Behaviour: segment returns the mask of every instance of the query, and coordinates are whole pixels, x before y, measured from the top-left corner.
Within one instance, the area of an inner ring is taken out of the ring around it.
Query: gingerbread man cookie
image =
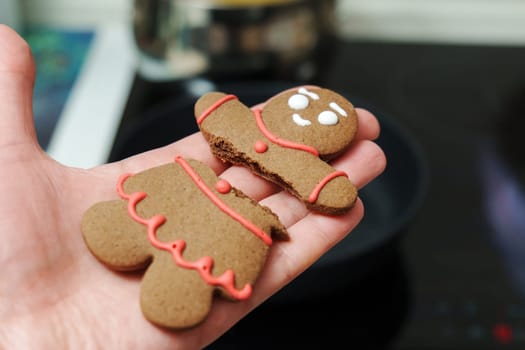
[[[96,203],[85,212],[82,221],[83,237],[90,251],[102,262],[112,269],[126,271],[146,268],[141,284],[140,304],[145,317],[155,324],[174,329],[181,329],[196,326],[208,316],[215,293],[229,300],[243,300],[251,295],[252,287],[265,263],[273,239],[288,239],[287,232],[274,213],[267,208],[258,204],[225,181],[218,178],[212,170],[201,162],[176,157],[175,162],[149,169],[133,175],[125,174],[118,180],[117,189],[120,199]]]
[[[357,128],[357,115],[353,106],[346,98],[328,89],[313,87],[309,88],[301,87],[278,95],[269,100],[262,110],[252,110],[243,104],[233,95],[229,95],[219,92],[211,92],[201,97],[195,105],[195,114],[200,130],[209,143],[212,151],[216,156],[224,161],[245,166],[257,174],[279,185],[303,201],[309,209],[328,214],[343,214],[353,207],[357,197],[357,189],[348,178],[347,174],[337,170],[327,163],[346,149],[354,138]]]

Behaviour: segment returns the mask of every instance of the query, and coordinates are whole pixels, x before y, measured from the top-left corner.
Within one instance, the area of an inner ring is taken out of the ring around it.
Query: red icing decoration
[[[225,194],[230,192],[231,190],[231,186],[229,182],[225,180],[222,179],[217,182],[215,187],[218,192],[222,194]]]
[[[268,149],[268,145],[264,142],[260,140],[259,140],[255,142],[254,148],[257,153],[265,153]]]
[[[347,177],[346,173],[342,171],[335,171],[324,178],[318,183],[310,195],[308,199],[309,202],[312,203],[316,202],[320,193],[326,184],[333,179],[340,176],[344,176]]]
[[[132,174],[124,174],[119,177],[117,187],[117,191],[120,197],[128,201],[128,212],[132,219],[141,224],[146,226],[148,239],[155,248],[167,251],[171,254],[176,264],[181,267],[198,271],[205,282],[211,285],[223,287],[231,296],[239,300],[247,299],[252,294],[252,288],[250,284],[246,284],[241,290],[235,288],[235,275],[233,271],[229,269],[225,271],[222,275],[216,277],[211,274],[213,263],[213,258],[205,256],[194,262],[190,262],[184,259],[182,254],[186,244],[184,240],[176,240],[172,242],[161,242],[156,236],[157,229],[166,221],[166,217],[162,215],[155,215],[148,219],[144,219],[137,214],[136,205],[148,195],[144,192],[136,192],[130,195],[125,193],[123,187],[124,183]],[[269,246],[272,242],[271,238],[256,226],[244,218],[227,206],[216,197],[186,161],[179,157],[175,159],[183,168],[198,186],[212,201],[217,206],[262,239]]]
[[[317,157],[319,156],[319,152],[313,147],[306,145],[282,139],[279,138],[271,133],[266,127],[262,119],[262,113],[260,109],[255,109],[254,113],[257,125],[263,135],[269,139],[270,141],[283,147],[295,149],[305,151],[310,153]]]
[[[175,160],[178,164],[179,163],[188,174],[199,188],[217,207],[237,221],[266,243],[268,245],[272,245],[272,239],[265,232],[233,210],[229,207],[223,202],[211,191],[200,177],[182,157],[177,156]]]
[[[223,104],[228,101],[233,99],[237,99],[238,98],[234,95],[229,94],[223,97],[217,101],[213,104],[200,115],[197,119],[197,123],[200,125],[212,112],[218,108]]]

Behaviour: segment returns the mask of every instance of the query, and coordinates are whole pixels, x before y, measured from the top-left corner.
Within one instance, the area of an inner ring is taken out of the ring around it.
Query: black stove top
[[[525,195],[525,172],[524,139],[518,134],[525,123],[525,48],[429,45],[399,45],[356,43],[341,46],[340,57],[326,81],[328,85],[337,88],[348,88],[387,111],[409,129],[423,147],[428,162],[431,179],[427,197],[402,242],[402,254],[406,261],[413,298],[409,316],[395,344],[394,349],[474,349],[523,348],[525,344],[525,315],[523,262],[525,258]]]
[[[347,91],[387,114],[408,131],[421,147],[430,174],[427,195],[410,224],[390,251],[386,263],[340,295],[336,293],[328,300],[320,299],[309,304],[291,303],[277,308],[263,305],[210,348],[234,347],[242,341],[255,338],[261,347],[297,344],[348,344],[348,348],[435,349],[523,349],[525,345],[525,236],[525,159],[523,129],[525,122],[525,48],[449,45],[342,42],[337,44],[329,65],[320,71],[314,83],[336,90]],[[183,88],[180,83],[150,83],[137,76],[123,117],[119,135],[125,135],[126,127],[180,94]],[[280,329],[263,340],[254,337],[269,323]],[[112,154],[110,161],[126,155],[121,152]],[[143,150],[139,147],[126,150],[131,153]]]

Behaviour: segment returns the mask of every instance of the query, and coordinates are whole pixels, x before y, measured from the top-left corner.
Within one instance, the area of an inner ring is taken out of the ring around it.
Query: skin
[[[89,169],[67,167],[50,158],[37,144],[32,115],[32,95],[35,73],[34,63],[27,43],[8,27],[0,25],[0,264],[0,348],[21,349],[54,348],[110,348],[199,349],[211,343],[254,308],[297,276],[339,241],[359,223],[365,212],[360,199],[347,215],[332,217],[309,213],[299,201],[242,168],[226,166],[212,156],[201,134],[197,133],[165,147],[134,156],[118,162]],[[183,332],[174,332],[156,327],[143,318],[138,301],[141,274],[115,273],[101,265],[88,251],[81,237],[80,221],[84,211],[95,202],[114,197],[115,180],[124,172],[136,172],[172,161],[175,154],[205,162],[224,178],[253,198],[270,207],[288,228],[292,241],[274,243],[270,256],[249,300],[234,303],[217,299],[207,320],[197,327]],[[332,163],[337,168],[346,171],[359,189],[382,173],[386,165],[385,154],[373,141],[381,131],[377,119],[367,111],[358,109],[360,129],[350,149]]]

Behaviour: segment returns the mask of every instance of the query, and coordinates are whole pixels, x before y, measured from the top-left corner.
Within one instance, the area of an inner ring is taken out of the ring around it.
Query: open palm
[[[50,158],[38,145],[35,134],[31,105],[34,76],[34,68],[29,47],[17,34],[7,27],[0,25],[0,327],[0,348],[112,348],[199,349],[212,342],[245,315],[307,268],[355,227],[363,217],[364,209],[360,199],[348,214],[338,217],[330,217],[308,212],[298,200],[242,168],[226,166],[212,156],[202,136],[198,133],[165,147],[138,155],[122,161],[87,170],[67,167]],[[167,331],[148,322],[142,315],[139,304],[140,274],[123,274],[113,272],[102,265],[89,253],[82,239],[80,223],[84,211],[95,202],[115,198],[115,183],[119,175],[126,172],[137,172],[172,161],[176,154],[206,162],[219,174],[251,197],[271,208],[288,228],[291,241],[275,243],[250,299],[242,302],[216,301],[206,321],[193,329],[179,332]],[[372,140],[379,135],[379,126],[374,116],[363,110],[358,110],[360,127],[355,141],[349,151],[333,162],[333,166],[350,174],[350,178],[360,189],[384,170],[386,162],[383,152]]]

